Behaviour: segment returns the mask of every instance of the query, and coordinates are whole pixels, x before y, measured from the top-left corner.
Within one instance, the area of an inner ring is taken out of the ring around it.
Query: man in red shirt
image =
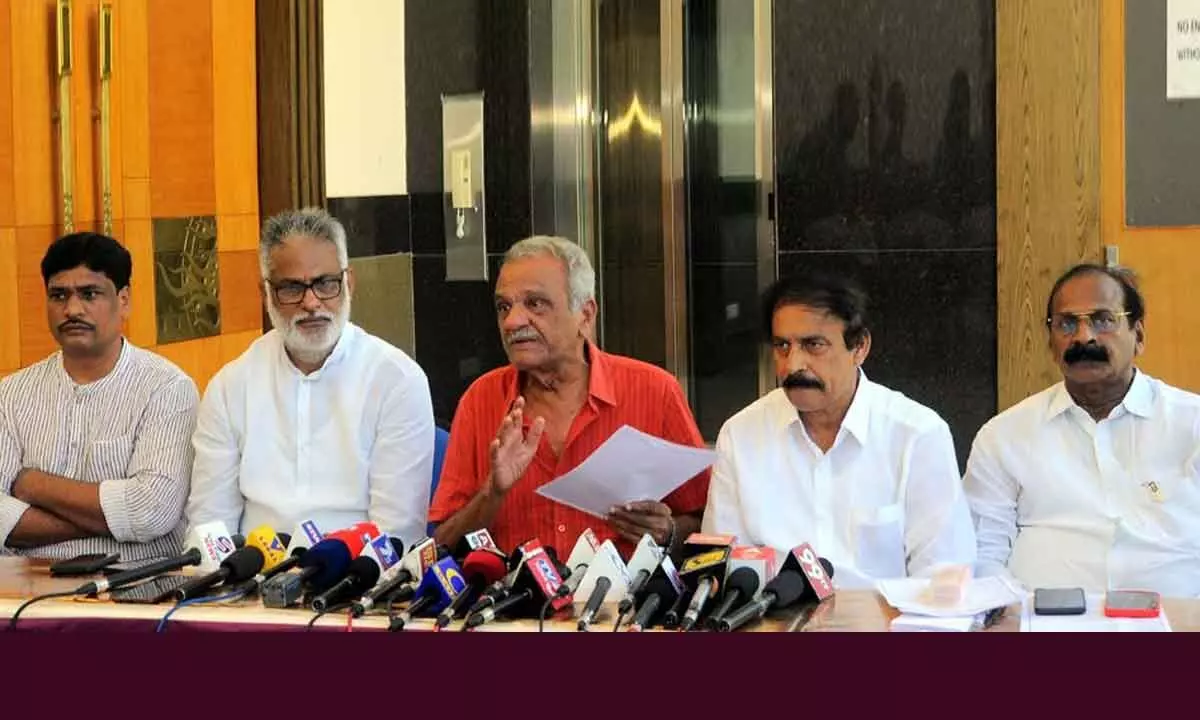
[[[594,294],[595,276],[585,252],[575,244],[562,238],[533,237],[514,244],[506,254],[494,292],[499,329],[510,364],[477,378],[461,399],[452,426],[442,474],[428,517],[439,525],[435,534],[438,543],[453,545],[466,533],[486,526],[498,544],[506,550],[535,536],[565,559],[580,534],[590,526],[601,541],[612,538],[625,555],[646,532],[661,545],[676,545],[699,528],[709,481],[708,469],[688,481],[662,501],[642,500],[611,509],[606,522],[536,494],[535,490],[577,466],[624,424],[681,445],[703,446],[702,438],[676,378],[654,365],[601,351],[591,341],[597,309]]]

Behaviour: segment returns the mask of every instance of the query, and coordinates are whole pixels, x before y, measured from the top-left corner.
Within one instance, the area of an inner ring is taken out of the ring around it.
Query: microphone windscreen
[[[231,538],[235,549],[241,549],[245,544],[245,539],[244,535],[240,534],[233,534]]]
[[[834,567],[829,560],[820,556],[818,559],[822,567],[828,578],[832,579],[834,575]]]
[[[376,561],[369,557],[364,556],[356,558],[350,563],[348,574],[358,578],[358,585],[368,589],[377,583],[381,574],[379,565]]]
[[[492,551],[481,549],[477,549],[467,555],[462,566],[463,575],[470,581],[477,576],[482,578],[485,583],[491,583],[501,579],[507,572],[505,558]]]
[[[291,544],[291,534],[284,532],[280,532],[282,533],[277,533],[277,537],[281,543],[285,548]]]
[[[727,580],[725,593],[735,590],[739,591],[743,600],[752,598],[759,588],[759,577],[757,572],[749,567],[740,567],[732,572]]]
[[[239,583],[253,578],[262,571],[265,563],[265,557],[260,549],[253,546],[246,546],[237,550],[222,562],[222,567],[229,569],[230,573],[226,580],[227,584]]]
[[[809,586],[805,576],[796,572],[782,572],[766,585],[763,592],[770,591],[776,595],[775,607],[785,607],[795,603],[804,595]]]
[[[389,540],[394,550],[397,557],[403,557],[404,553],[404,545],[402,540],[398,537],[393,535],[389,535]]]
[[[443,545],[437,545],[437,559],[440,560],[450,556],[450,547]]]
[[[345,575],[352,559],[349,550],[344,542],[334,538],[326,538],[311,547],[300,558],[298,565],[304,569],[315,568],[319,571],[310,578],[310,584],[313,588],[322,589],[330,587]]]

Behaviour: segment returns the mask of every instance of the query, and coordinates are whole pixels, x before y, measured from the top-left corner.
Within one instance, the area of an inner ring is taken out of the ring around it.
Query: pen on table
[[[997,623],[1004,614],[1007,608],[1002,606],[987,611],[976,627],[980,630],[987,630]]]

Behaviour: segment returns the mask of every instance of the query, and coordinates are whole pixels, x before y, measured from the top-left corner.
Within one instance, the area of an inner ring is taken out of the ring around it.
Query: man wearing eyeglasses
[[[432,474],[434,425],[429,387],[424,371],[402,351],[349,322],[354,285],[343,224],[321,209],[286,211],[265,221],[260,244],[260,260],[267,311],[274,327],[212,379],[201,403],[194,445],[196,454],[186,515],[191,526],[218,519],[242,532],[266,523],[282,532],[309,518],[326,532],[368,519],[408,544],[424,535]]]
[[[1030,588],[1079,586],[1092,593],[1111,588],[1141,588],[1175,596],[1200,596],[1200,397],[1154,379],[1134,366],[1145,345],[1144,303],[1131,272],[1086,263],[1072,268],[1053,285],[1046,311],[1049,345],[1064,380],[991,419],[976,436],[964,481],[976,523],[982,572],[1008,574]]]

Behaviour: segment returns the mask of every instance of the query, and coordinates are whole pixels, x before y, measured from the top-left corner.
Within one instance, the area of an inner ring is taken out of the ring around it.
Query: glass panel
[[[755,3],[744,0],[688,0],[685,6],[685,93],[687,112],[687,202],[690,355],[693,375],[691,401],[703,436],[713,442],[724,421],[757,397],[761,341],[759,327],[758,179],[756,133]]]

